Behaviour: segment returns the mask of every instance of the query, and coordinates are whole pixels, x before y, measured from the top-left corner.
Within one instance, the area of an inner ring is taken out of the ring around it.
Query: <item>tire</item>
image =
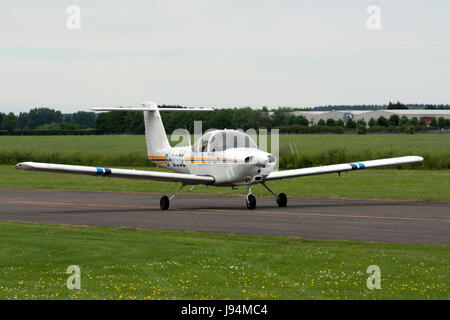
[[[162,196],[160,200],[160,206],[161,210],[167,210],[169,208],[170,202],[169,198],[166,196]]]
[[[276,201],[279,207],[286,207],[287,205],[287,197],[284,193],[280,193],[278,196]]]
[[[249,194],[247,197],[246,202],[247,209],[251,209],[249,210],[255,209],[256,205],[256,199],[254,195],[253,194]]]

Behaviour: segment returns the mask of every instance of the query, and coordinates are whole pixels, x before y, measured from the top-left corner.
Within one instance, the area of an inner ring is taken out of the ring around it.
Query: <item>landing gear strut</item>
[[[277,196],[264,182],[260,183],[271,193],[275,196],[276,200],[277,203],[279,207],[286,207],[287,205],[287,196],[283,193],[281,193]]]
[[[182,190],[185,185],[183,184],[174,194],[169,197],[165,195],[161,197],[160,202],[160,206],[161,210],[166,210],[169,208],[170,204],[170,200],[174,199],[177,194]]]
[[[256,198],[251,192],[251,187],[249,184],[247,194],[246,203],[247,209],[251,209],[249,210],[255,209],[256,205]]]

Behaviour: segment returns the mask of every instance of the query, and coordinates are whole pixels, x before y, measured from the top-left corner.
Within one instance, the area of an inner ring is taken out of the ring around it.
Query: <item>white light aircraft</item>
[[[154,164],[176,172],[175,173],[138,170],[130,169],[120,169],[84,166],[30,162],[24,162],[16,164],[15,169],[112,177],[177,182],[183,185],[170,197],[164,195],[160,200],[160,206],[162,210],[168,210],[170,202],[184,186],[189,185],[195,186],[199,184],[226,187],[247,186],[246,207],[253,210],[256,206],[256,199],[251,190],[252,185],[261,184],[274,196],[279,207],[287,207],[287,197],[283,192],[277,195],[266,185],[268,181],[331,173],[338,173],[355,170],[401,165],[421,162],[424,158],[417,156],[408,156],[323,166],[280,171],[274,171],[277,159],[271,154],[258,149],[256,144],[249,135],[237,130],[215,130],[206,133],[191,146],[183,147],[170,147],[159,111],[209,111],[213,109],[191,108],[159,108],[154,102],[144,102],[141,107],[121,107],[93,108],[94,111],[144,111],[144,117],[148,159]]]

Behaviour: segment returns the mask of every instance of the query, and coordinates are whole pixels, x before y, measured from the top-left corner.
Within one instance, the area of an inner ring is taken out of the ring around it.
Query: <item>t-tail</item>
[[[147,154],[149,158],[162,153],[171,148],[167,136],[161,117],[160,111],[212,111],[215,109],[209,108],[159,108],[155,102],[143,102],[141,107],[113,107],[91,108],[95,111],[143,111],[144,115],[145,132],[147,148]]]

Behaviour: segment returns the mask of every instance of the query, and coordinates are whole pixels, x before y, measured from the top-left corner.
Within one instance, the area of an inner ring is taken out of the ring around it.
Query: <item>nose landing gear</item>
[[[249,184],[247,194],[246,203],[247,209],[251,209],[249,210],[255,209],[256,205],[256,198],[251,192],[251,187]]]
[[[247,209],[255,209],[256,205],[256,197],[252,194],[248,194],[250,195],[247,195],[246,203]]]

